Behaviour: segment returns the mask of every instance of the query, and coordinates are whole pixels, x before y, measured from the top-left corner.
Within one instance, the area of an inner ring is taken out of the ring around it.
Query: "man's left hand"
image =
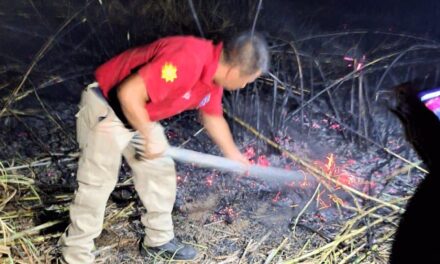
[[[226,157],[230,159],[241,163],[247,166],[249,166],[251,165],[250,161],[241,153],[239,152],[235,152],[230,154],[225,155]]]

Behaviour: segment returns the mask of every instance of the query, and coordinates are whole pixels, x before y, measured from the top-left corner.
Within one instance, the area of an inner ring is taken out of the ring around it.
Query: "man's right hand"
[[[159,157],[163,155],[166,150],[167,146],[159,142],[157,142],[153,139],[149,138],[151,139],[146,140],[144,145],[144,149],[143,156],[147,159],[154,159]]]
[[[166,150],[168,146],[166,142],[162,139],[154,136],[156,134],[162,133],[162,131],[158,132],[157,129],[162,129],[160,125],[150,122],[143,125],[139,132],[142,138],[143,142],[143,157],[147,159],[154,159],[159,157],[163,155]]]

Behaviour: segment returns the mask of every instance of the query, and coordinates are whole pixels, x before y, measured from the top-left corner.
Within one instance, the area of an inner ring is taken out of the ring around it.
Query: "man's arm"
[[[145,108],[145,103],[149,101],[149,97],[143,79],[137,74],[133,74],[122,82],[117,91],[117,96],[121,106],[122,111],[132,127],[138,131],[141,134],[145,141],[145,157],[150,158],[154,158],[160,156],[165,149],[155,149],[153,150],[151,146],[154,139],[150,138],[150,132],[154,124],[150,120],[148,113]]]
[[[202,122],[208,133],[213,141],[219,146],[225,157],[238,161],[247,165],[250,165],[249,160],[244,156],[241,153],[234,142],[230,129],[226,121],[223,116],[218,116],[210,115],[201,111]]]

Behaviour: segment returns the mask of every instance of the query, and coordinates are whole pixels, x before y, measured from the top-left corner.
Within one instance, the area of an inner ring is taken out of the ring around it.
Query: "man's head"
[[[269,63],[268,47],[264,38],[260,35],[256,33],[252,34],[251,32],[244,32],[224,42],[223,48],[218,68],[214,76],[214,80],[218,85],[222,86],[227,90],[231,91],[243,88],[247,84],[252,82],[263,73],[267,71]]]

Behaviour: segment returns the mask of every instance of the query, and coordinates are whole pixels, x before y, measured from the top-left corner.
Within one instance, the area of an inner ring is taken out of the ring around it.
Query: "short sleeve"
[[[196,82],[200,78],[202,67],[197,57],[190,52],[181,49],[176,51],[169,51],[165,50],[161,52],[145,65],[139,69],[138,73],[143,79],[146,86],[147,92],[150,99],[154,104],[165,99],[170,95],[174,93],[189,90]]]
[[[223,115],[222,99],[223,93],[223,88],[219,87],[215,87],[211,92],[209,96],[209,100],[206,104],[199,108],[199,110],[205,113],[210,115],[219,116]]]

